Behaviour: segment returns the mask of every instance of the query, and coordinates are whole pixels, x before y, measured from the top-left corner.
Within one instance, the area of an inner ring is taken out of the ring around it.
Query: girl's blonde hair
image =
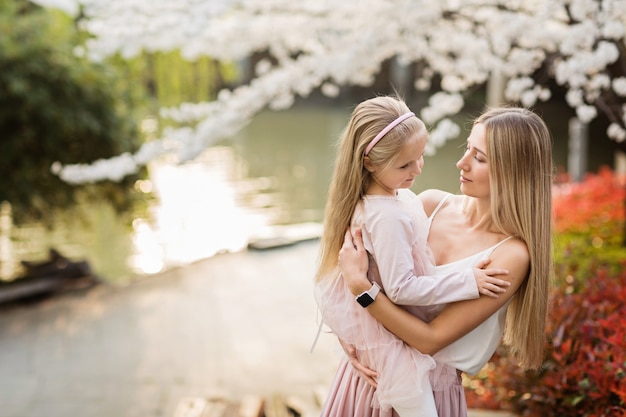
[[[410,117],[391,129],[370,151],[367,156],[364,155],[366,147],[379,132],[400,116],[410,111],[407,105],[400,99],[388,96],[382,96],[367,100],[357,105],[338,143],[338,149],[325,210],[323,231],[321,241],[318,270],[315,277],[316,281],[328,276],[337,266],[339,251],[343,243],[345,233],[350,225],[351,218],[359,201],[365,194],[372,180],[372,175],[365,167],[365,160],[369,159],[370,164],[383,167],[392,164],[406,140],[416,134],[423,134],[423,141],[428,137],[424,123],[418,117]]]
[[[537,368],[543,363],[545,343],[545,327],[547,316],[549,283],[553,273],[551,229],[551,196],[553,171],[550,133],[542,119],[530,110],[519,108],[494,108],[485,112],[473,124],[481,123],[485,128],[489,162],[489,170],[492,220],[495,227],[504,234],[516,236],[525,242],[529,253],[530,265],[529,274],[508,306],[504,342],[523,368]]]

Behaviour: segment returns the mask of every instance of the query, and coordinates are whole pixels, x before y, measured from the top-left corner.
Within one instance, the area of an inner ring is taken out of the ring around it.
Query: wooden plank
[[[321,408],[323,407],[329,395],[329,387],[319,385],[314,388],[313,392],[314,402],[315,400],[315,405]]]
[[[282,396],[278,394],[272,396],[272,398],[267,401],[265,408],[265,417],[294,417],[289,411]]]
[[[290,396],[285,399],[285,404],[289,412],[292,417],[302,417],[305,413],[306,406],[303,401],[299,398],[294,396]]]
[[[203,417],[204,410],[206,409],[208,402],[205,398],[190,397],[186,397],[179,401],[176,408],[174,413],[174,417]]]
[[[207,403],[206,407],[202,414],[202,417],[224,417],[226,413],[227,408],[229,407],[229,403],[227,400],[219,398],[220,399],[210,399]]]
[[[264,417],[265,400],[261,397],[257,396],[245,396],[241,401],[239,408],[239,417]]]

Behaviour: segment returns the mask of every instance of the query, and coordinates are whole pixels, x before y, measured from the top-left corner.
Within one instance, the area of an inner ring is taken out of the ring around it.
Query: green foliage
[[[557,234],[554,238],[554,256],[556,272],[557,276],[572,276],[579,281],[583,281],[587,279],[600,269],[606,269],[609,273],[614,274],[620,272],[621,268],[620,261],[626,259],[626,248],[621,245],[621,234],[615,235],[611,239],[603,240],[600,238],[578,233],[563,233]]]
[[[145,112],[157,116],[161,108],[175,107],[186,102],[202,102],[211,101],[215,99],[219,90],[226,88],[238,78],[235,64],[221,62],[209,57],[199,57],[191,62],[180,55],[180,50],[166,52],[159,51],[151,52],[145,51],[136,57],[130,58],[123,58],[118,54],[110,58],[109,62],[124,73],[124,78],[130,81],[132,85],[140,89],[145,99]],[[160,120],[160,127],[177,124],[169,120]]]
[[[572,276],[579,280],[585,280],[594,275],[599,268],[607,269],[614,274],[620,271],[620,261],[626,259],[626,248],[623,244],[625,228],[626,177],[614,174],[608,167],[602,167],[597,174],[588,174],[583,182],[575,183],[565,182],[556,186],[553,199],[555,236],[554,241],[554,253],[557,276]]]
[[[626,415],[626,248],[622,246],[622,235],[624,228],[623,204],[626,193],[624,178],[603,167],[598,174],[590,175],[581,183],[567,183],[558,185],[554,195],[555,225],[555,253],[556,279],[550,295],[550,312],[547,325],[546,359],[540,372],[523,372],[507,356],[504,348],[500,348],[489,364],[472,381],[466,381],[468,405],[479,408],[509,409],[523,416],[564,416],[614,417]]]
[[[75,204],[80,194],[107,199],[118,209],[127,208],[130,203],[129,193],[136,178],[128,178],[118,184],[104,183],[81,187],[70,186],[51,173],[51,166],[56,162],[63,164],[90,162],[137,149],[139,137],[131,110],[132,100],[129,90],[123,89],[121,79],[110,66],[95,64],[76,56],[74,52],[80,36],[66,16],[30,5],[26,2],[0,0],[0,122],[0,138],[2,149],[0,153],[0,201],[8,201],[12,204],[14,217],[17,222],[35,219],[47,220],[52,209],[70,207]]]

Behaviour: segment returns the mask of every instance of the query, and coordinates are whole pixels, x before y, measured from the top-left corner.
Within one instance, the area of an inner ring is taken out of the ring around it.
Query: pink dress
[[[501,340],[508,303],[471,332],[434,355],[435,365],[428,368],[428,379],[434,400],[436,411],[424,410],[432,414],[421,414],[420,406],[405,415],[426,415],[444,417],[467,417],[467,410],[464,392],[461,382],[461,371],[473,374],[479,371],[490,358]],[[383,405],[380,400],[381,382],[384,388],[387,370],[373,366],[379,373],[378,391],[368,384],[344,357],[341,361],[331,385],[330,392],[322,411],[321,417],[398,417],[398,412]],[[343,310],[343,317],[321,313],[324,319],[328,318],[353,339],[359,339],[361,335],[349,333],[359,331],[364,327],[383,327],[355,302],[353,295],[349,292],[341,279],[336,279],[337,283],[331,292],[316,287],[316,296],[321,311],[324,307],[338,314]],[[407,347],[399,349],[396,337],[383,328],[384,332],[379,333],[379,343],[374,345],[378,350],[363,354],[359,348],[359,360],[367,366],[374,353],[385,356],[377,364],[393,363],[395,367],[388,374],[398,376],[406,382],[404,371],[424,373],[423,363],[418,361],[422,356],[407,355],[404,349],[416,350]],[[432,267],[431,275],[412,279],[438,282],[442,286],[448,287],[446,281],[466,282],[470,273],[472,284],[476,287],[471,269],[480,260],[484,259],[507,238],[496,245],[469,257],[447,264]],[[424,307],[405,307],[413,314],[426,321],[431,321],[443,308],[442,304]],[[422,399],[426,397],[424,392],[406,396],[408,391],[428,388],[423,378],[418,378],[419,384],[405,386],[391,385],[391,389],[396,390],[405,398]],[[447,198],[446,196],[439,204],[427,220],[420,203],[413,208],[424,218],[418,226],[425,228],[427,234],[434,217]],[[381,268],[379,274],[370,258],[370,266],[374,266],[371,279],[389,276]],[[365,313],[374,323],[357,313],[358,320],[346,313],[354,310]],[[320,302],[320,296],[335,295],[327,302]],[[396,239],[390,247],[403,248]],[[341,322],[349,322],[355,325],[346,329]],[[385,359],[396,355],[401,358]],[[335,308],[330,303],[338,303]],[[333,329],[332,323],[326,323]],[[418,243],[425,245],[425,240]],[[367,336],[372,331],[365,331]],[[390,349],[384,350],[383,345]],[[364,230],[364,243],[366,234]]]
[[[386,329],[358,304],[337,271],[316,284],[315,293],[323,321],[340,339],[356,348],[360,362],[378,372],[378,389],[373,390],[344,360],[340,366],[322,416],[363,416],[362,409],[372,408],[373,415],[392,415],[392,407],[402,416],[433,416],[437,414],[433,388],[439,387],[444,379],[446,387],[459,379],[455,369],[437,368],[433,358],[410,347]],[[366,196],[354,213],[352,227],[361,227],[365,247],[370,255],[369,279],[378,283],[390,299],[421,319],[429,321],[439,313],[444,303],[475,298],[479,295],[471,267],[461,271],[455,271],[447,276],[433,275],[435,267],[427,245],[428,221],[420,201],[411,190],[401,189],[396,196]],[[441,376],[433,379],[433,375]]]

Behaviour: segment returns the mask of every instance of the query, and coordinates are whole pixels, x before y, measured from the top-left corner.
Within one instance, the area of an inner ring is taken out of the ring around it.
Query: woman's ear
[[[371,173],[377,172],[376,171],[376,167],[368,156],[365,156],[364,159],[363,163],[365,168]]]

